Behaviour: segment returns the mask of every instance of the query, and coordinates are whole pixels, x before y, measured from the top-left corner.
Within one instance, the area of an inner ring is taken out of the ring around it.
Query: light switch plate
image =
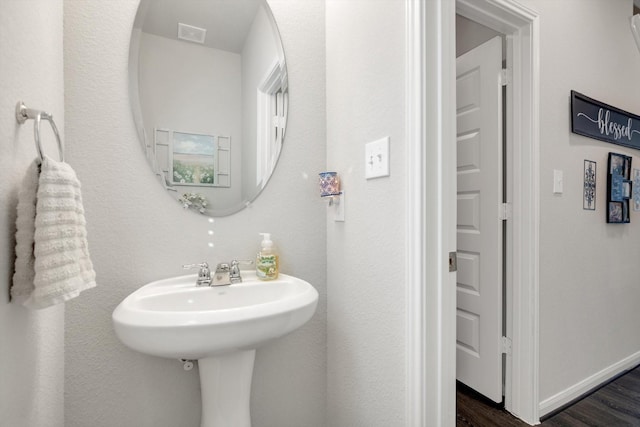
[[[390,175],[389,166],[389,137],[386,137],[379,140],[367,143],[365,146],[365,175],[366,179],[388,176]]]
[[[556,194],[562,194],[563,192],[563,171],[561,170],[554,170],[553,173],[553,193]]]

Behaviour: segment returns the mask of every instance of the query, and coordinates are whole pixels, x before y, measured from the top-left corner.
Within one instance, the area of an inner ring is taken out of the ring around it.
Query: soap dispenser
[[[258,233],[264,237],[261,243],[261,250],[258,252],[256,260],[256,274],[259,279],[264,280],[272,280],[278,278],[279,268],[279,263],[278,256],[274,248],[270,233]]]

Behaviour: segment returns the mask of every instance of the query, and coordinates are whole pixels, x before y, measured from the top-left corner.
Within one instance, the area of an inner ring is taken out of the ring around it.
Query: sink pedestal
[[[198,360],[199,372],[201,385],[202,409],[201,427],[251,427],[250,414],[250,400],[251,384],[255,355],[255,349],[230,353],[215,357],[204,358]]]
[[[193,275],[170,278],[148,283],[127,296],[114,310],[112,316],[115,333],[124,344],[132,349],[148,355],[173,359],[198,359],[201,385],[202,405],[201,427],[251,427],[250,398],[255,349],[279,338],[299,328],[311,319],[317,307],[319,293],[308,282],[282,273],[267,285],[252,272],[243,272],[243,282],[223,287],[195,287],[197,276]]]

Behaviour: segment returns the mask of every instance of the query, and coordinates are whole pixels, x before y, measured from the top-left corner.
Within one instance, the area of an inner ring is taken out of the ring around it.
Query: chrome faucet
[[[241,271],[239,267],[240,264],[252,264],[252,261],[244,261],[232,260],[231,263],[219,263],[216,268],[215,274],[211,286],[222,286],[229,285],[242,282]]]
[[[196,282],[196,286],[211,286],[212,282],[211,273],[207,262],[201,262],[203,263],[189,264],[183,265],[183,269],[188,269],[199,268],[198,276]]]
[[[210,286],[225,286],[231,284],[230,275],[230,267],[228,263],[219,263],[217,265],[213,280]]]
[[[244,261],[232,260],[231,263],[218,263],[213,278],[207,262],[183,265],[183,269],[188,269],[199,268],[198,277],[196,281],[196,286],[224,286],[242,282],[241,272],[239,266],[241,264],[252,264],[252,261]]]

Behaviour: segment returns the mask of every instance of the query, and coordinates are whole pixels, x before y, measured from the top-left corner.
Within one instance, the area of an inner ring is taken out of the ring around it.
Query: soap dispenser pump
[[[274,246],[270,233],[258,233],[264,237],[261,243],[261,249],[258,253],[256,259],[256,274],[259,279],[264,280],[272,280],[278,278],[279,268],[279,263],[278,256],[273,246]]]

